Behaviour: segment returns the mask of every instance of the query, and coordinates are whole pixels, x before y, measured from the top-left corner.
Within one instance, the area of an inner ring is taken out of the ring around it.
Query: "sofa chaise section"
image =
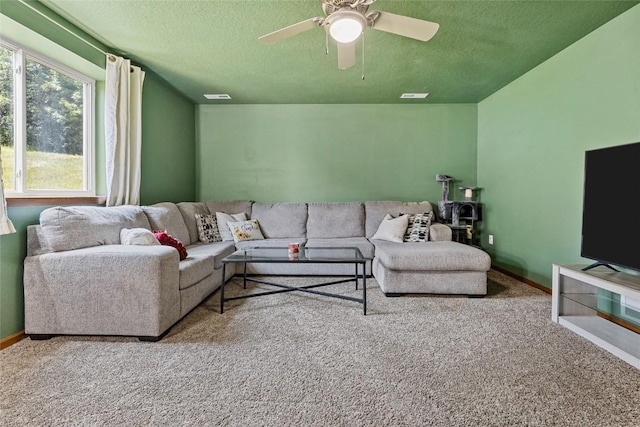
[[[435,294],[462,294],[476,296],[486,296],[487,282],[487,272],[490,268],[491,261],[489,255],[477,248],[452,241],[452,232],[449,226],[436,222],[434,210],[429,202],[370,201],[365,203],[366,219],[366,234],[375,247],[375,256],[373,260],[372,273],[384,294],[389,296],[418,293]],[[372,239],[385,215],[414,214],[432,212],[433,219],[429,229],[428,242],[392,242]]]
[[[450,241],[422,243],[401,243],[373,240],[376,250],[376,257],[373,262],[373,269],[374,275],[382,291],[388,296],[411,293],[454,294],[461,294],[473,296],[484,296],[487,292],[487,272],[490,268],[491,262],[489,255],[483,251],[468,245]]]

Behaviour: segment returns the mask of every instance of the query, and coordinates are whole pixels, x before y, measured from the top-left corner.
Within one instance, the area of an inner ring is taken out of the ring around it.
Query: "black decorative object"
[[[436,181],[442,182],[443,186],[442,195],[442,199],[438,203],[438,211],[440,220],[450,226],[454,235],[454,240],[474,245],[476,239],[475,232],[475,223],[481,220],[481,207],[480,203],[474,200],[474,192],[480,191],[480,187],[473,187],[463,186],[459,187],[464,196],[464,200],[449,200],[449,191],[451,183],[455,181],[453,177],[439,173],[436,177]]]

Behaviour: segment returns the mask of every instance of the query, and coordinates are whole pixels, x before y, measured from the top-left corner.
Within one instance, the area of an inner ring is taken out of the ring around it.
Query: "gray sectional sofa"
[[[176,323],[236,273],[230,264],[222,278],[222,259],[236,250],[251,246],[285,246],[293,241],[310,247],[357,247],[372,261],[366,265],[367,274],[372,274],[385,294],[423,293],[485,295],[490,258],[483,250],[451,241],[451,228],[435,222],[430,225],[430,241],[423,243],[399,243],[372,239],[386,214],[432,212],[432,205],[426,202],[372,201],[365,202],[269,203],[246,201],[209,201],[205,202],[160,203],[150,206],[93,207],[89,206],[55,207],[41,212],[40,224],[28,227],[27,256],[24,263],[25,333],[35,339],[61,335],[97,335],[134,336],[148,340],[158,340]],[[265,240],[206,242],[200,242],[195,214],[213,214],[217,212],[233,214],[243,212],[249,218],[258,220]],[[302,266],[295,264],[254,264],[247,267],[249,273],[276,275],[353,275],[353,266],[323,264]],[[121,245],[120,232],[124,227],[166,231],[186,246],[188,257],[181,261],[177,250],[168,246]]]

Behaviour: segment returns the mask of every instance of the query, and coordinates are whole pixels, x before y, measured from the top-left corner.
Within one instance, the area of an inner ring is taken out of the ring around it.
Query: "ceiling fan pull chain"
[[[329,36],[328,32],[325,31],[325,54],[328,55],[329,53]]]
[[[365,43],[364,41],[365,35],[363,32],[362,37],[362,80],[366,79],[365,78]]]

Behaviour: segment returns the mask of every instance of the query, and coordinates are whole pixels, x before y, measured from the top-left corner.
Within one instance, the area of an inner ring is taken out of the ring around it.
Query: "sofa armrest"
[[[438,223],[432,223],[429,229],[429,235],[431,241],[452,241],[452,229],[448,226],[444,224]]]
[[[175,249],[167,246],[144,246],[106,245],[67,251],[43,254],[26,258],[24,265],[25,326],[26,334],[123,335],[157,337],[180,319],[179,271],[179,255]]]

